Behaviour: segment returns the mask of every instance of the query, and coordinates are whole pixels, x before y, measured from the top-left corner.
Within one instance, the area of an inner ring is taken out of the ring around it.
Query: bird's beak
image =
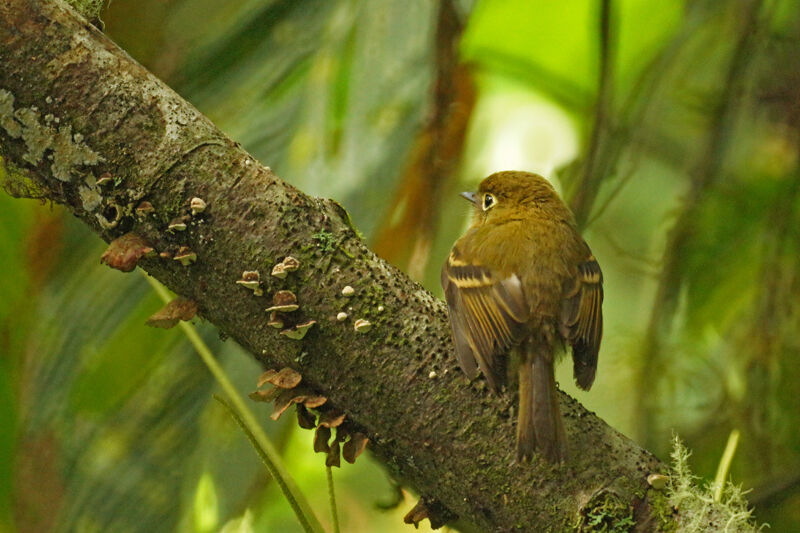
[[[477,197],[476,193],[472,192],[464,192],[460,193],[460,197],[461,196],[469,201],[474,204],[477,204]]]

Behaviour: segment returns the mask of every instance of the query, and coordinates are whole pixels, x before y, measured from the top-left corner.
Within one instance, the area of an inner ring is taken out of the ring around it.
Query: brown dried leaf
[[[344,420],[346,415],[342,412],[334,409],[335,410],[326,411],[320,415],[319,425],[324,426],[330,428],[334,428],[340,426]]]
[[[314,439],[313,448],[315,452],[320,453],[327,453],[331,450],[328,443],[331,435],[331,429],[320,425],[316,430]]]
[[[274,400],[277,396],[281,389],[272,388],[267,390],[259,390],[249,393],[249,398],[257,402],[270,402]]]
[[[309,412],[303,404],[297,404],[297,412],[298,424],[301,428],[306,429],[312,429],[316,427],[316,418],[314,414]]]
[[[278,420],[290,405],[304,402],[308,395],[303,394],[299,391],[291,389],[275,389],[281,391],[275,400],[275,407],[270,417],[274,420]]]
[[[323,396],[309,396],[304,402],[305,407],[312,409],[317,408],[323,405],[327,402],[327,398]]]
[[[407,513],[404,518],[405,524],[413,524],[416,528],[421,521],[428,518],[432,529],[438,529],[457,518],[457,516],[435,500],[422,497],[412,510]]]
[[[340,467],[340,442],[338,438],[333,441],[325,461],[327,467]]]
[[[111,242],[106,250],[101,257],[101,262],[111,267],[119,270],[123,272],[130,272],[135,268],[139,260],[144,256],[153,252],[153,248],[141,237],[133,233],[127,233]]]
[[[288,367],[285,367],[278,371],[275,376],[271,377],[268,382],[282,389],[291,389],[296,387],[302,379],[301,374],[294,370]]]
[[[351,464],[355,462],[356,458],[362,454],[370,440],[362,433],[354,433],[351,437],[343,446],[342,455],[345,460]]]
[[[405,515],[404,519],[404,523],[409,524],[413,524],[416,529],[419,525],[423,520],[428,518],[428,511],[427,507],[421,498],[416,505]]]
[[[180,296],[174,299],[146,320],[146,325],[166,329],[172,328],[181,320],[187,321],[192,319],[197,313],[197,302]]]
[[[270,381],[278,372],[273,369],[268,369],[260,375],[257,384],[257,388],[259,388]]]

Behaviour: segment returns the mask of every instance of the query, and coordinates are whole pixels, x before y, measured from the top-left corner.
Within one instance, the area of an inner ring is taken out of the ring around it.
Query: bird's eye
[[[483,195],[483,210],[485,211],[489,209],[494,206],[496,202],[494,196],[488,193]]]

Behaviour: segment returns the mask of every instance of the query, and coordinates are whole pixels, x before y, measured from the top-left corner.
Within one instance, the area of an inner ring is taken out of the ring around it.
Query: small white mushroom
[[[354,295],[355,293],[355,289],[351,286],[347,285],[342,289],[341,294],[346,297],[350,297]]]
[[[346,320],[348,318],[348,314],[345,312],[339,312],[336,316],[336,320],[341,322],[342,321]]]
[[[666,487],[668,480],[668,476],[661,474],[654,474],[656,473],[648,475],[647,480],[648,484],[656,490],[662,490]]]
[[[190,208],[194,216],[201,213],[205,210],[207,206],[206,202],[202,199],[198,197],[193,197],[190,201]]]

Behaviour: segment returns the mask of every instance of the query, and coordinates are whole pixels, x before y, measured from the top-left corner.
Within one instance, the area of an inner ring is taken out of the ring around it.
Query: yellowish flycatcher
[[[471,379],[481,372],[495,393],[506,384],[508,360],[517,365],[519,393],[517,440],[518,460],[529,460],[535,450],[552,462],[564,461],[567,455],[567,443],[558,403],[554,374],[554,358],[565,342],[571,344],[575,378],[579,387],[587,391],[594,381],[602,332],[603,274],[590,249],[578,233],[574,217],[547,180],[535,174],[519,171],[506,171],[493,174],[482,181],[477,192],[462,193],[474,206],[474,218],[467,232],[455,244],[442,270],[441,280],[448,305],[453,338],[460,367]],[[516,350],[518,357],[510,358],[511,350]]]

